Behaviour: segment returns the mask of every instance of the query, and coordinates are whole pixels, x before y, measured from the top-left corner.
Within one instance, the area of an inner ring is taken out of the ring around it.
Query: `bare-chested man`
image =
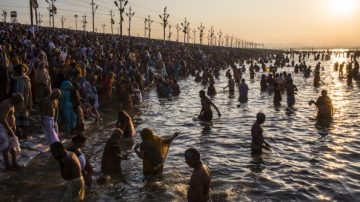
[[[191,148],[187,150],[186,149],[185,155],[186,163],[190,166],[188,167],[194,168],[194,170],[192,175],[190,179],[189,186],[190,184],[187,194],[187,200],[190,202],[202,202],[211,201],[210,195],[210,191],[211,175],[209,168],[200,161],[200,155],[198,151],[195,149]]]
[[[62,143],[58,142],[54,142],[50,147],[53,156],[58,162],[62,178],[67,181],[67,186],[63,201],[80,201],[84,199],[85,192],[84,185],[84,181],[83,177],[81,173],[81,166],[79,161],[75,153],[66,151]]]
[[[252,140],[251,145],[251,152],[252,156],[256,157],[261,155],[262,153],[262,149],[270,150],[271,146],[264,140],[263,133],[263,129],[261,125],[264,124],[266,117],[264,113],[258,113],[256,117],[256,120],[251,129]]]
[[[234,94],[235,90],[235,80],[231,77],[233,76],[229,75],[228,85],[222,89],[227,89],[225,88],[229,87],[229,92],[232,96]]]
[[[10,151],[12,159],[12,166],[15,168],[20,168],[16,161],[16,154],[21,151],[19,146],[18,139],[15,134],[16,129],[16,125],[15,110],[14,106],[19,104],[23,102],[23,97],[19,92],[10,98],[5,100],[0,103],[0,151],[2,152],[5,163],[6,169],[9,170],[10,166],[8,156]]]
[[[335,111],[334,110],[334,109],[331,98],[327,95],[327,90],[322,90],[321,92],[321,96],[318,98],[316,102],[312,100],[310,102],[309,100],[309,105],[315,104],[318,110],[318,113],[317,118],[320,119],[332,119]]]
[[[45,98],[42,104],[41,111],[41,121],[43,130],[46,138],[49,144],[50,145],[55,142],[59,142],[58,133],[57,120],[58,116],[58,112],[59,100],[61,96],[61,91],[58,89],[53,89],[52,93],[49,97]]]
[[[198,117],[200,120],[205,121],[211,121],[213,117],[212,110],[211,111],[211,106],[213,106],[216,110],[218,112],[218,116],[221,117],[221,113],[220,112],[213,102],[207,97],[206,97],[204,89],[199,92],[199,95],[201,99],[201,104],[202,106],[201,111]]]

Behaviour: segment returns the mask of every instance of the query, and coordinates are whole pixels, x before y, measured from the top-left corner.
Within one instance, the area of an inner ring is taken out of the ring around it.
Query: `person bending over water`
[[[81,172],[81,166],[79,161],[76,155],[72,152],[66,151],[62,143],[58,142],[54,142],[50,147],[52,155],[58,162],[62,178],[67,181],[66,190],[63,201],[83,201],[85,194],[85,188],[84,179]]]
[[[104,149],[103,156],[102,154],[101,167],[102,171],[105,172],[120,171],[121,169],[121,160],[125,160],[127,156],[123,156],[121,153],[121,146],[122,142],[121,140],[123,136],[123,131],[118,128],[113,131],[113,132],[110,138],[107,142]]]
[[[125,138],[129,138],[133,137],[136,133],[133,123],[132,119],[128,113],[126,111],[122,110],[118,112],[118,119],[116,125],[116,127],[121,129],[123,132],[123,137]]]
[[[135,144],[134,150],[138,157],[143,160],[143,172],[145,176],[153,175],[157,175],[162,173],[165,160],[167,156],[170,146],[171,142],[180,134],[176,133],[170,138],[166,139],[154,134],[153,130],[146,128],[141,131],[140,135],[142,140],[141,144]]]
[[[309,100],[309,105],[315,104],[317,108],[318,111],[317,116],[318,119],[332,119],[334,113],[334,109],[331,98],[328,95],[327,97],[327,92],[326,90],[322,90],[321,95],[317,100],[316,102],[312,100],[310,102]]]
[[[261,113],[258,113],[256,117],[256,120],[251,129],[252,140],[251,145],[251,153],[253,156],[256,155],[261,155],[262,153],[262,149],[270,150],[271,146],[268,143],[264,141],[263,134],[263,129],[261,125],[265,122],[266,117],[265,114]]]
[[[186,163],[190,166],[188,167],[194,168],[192,175],[189,182],[189,188],[187,194],[187,200],[190,202],[202,202],[211,201],[210,195],[210,191],[211,175],[209,168],[200,161],[200,155],[198,151],[196,149],[190,148],[185,151],[185,157]]]
[[[218,116],[221,117],[221,114],[219,110],[218,109],[208,97],[206,97],[204,89],[199,92],[199,95],[201,99],[201,104],[202,106],[201,111],[198,117],[200,120],[205,121],[211,121],[213,117],[213,112],[212,114],[211,106],[213,106],[216,110],[218,112]]]

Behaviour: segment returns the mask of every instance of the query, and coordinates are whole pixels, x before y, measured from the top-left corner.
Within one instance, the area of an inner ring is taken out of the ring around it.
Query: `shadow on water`
[[[261,173],[265,168],[266,167],[262,164],[264,164],[264,159],[263,161],[262,155],[252,155],[252,159],[249,163],[248,169],[249,168],[251,172],[257,173]]]

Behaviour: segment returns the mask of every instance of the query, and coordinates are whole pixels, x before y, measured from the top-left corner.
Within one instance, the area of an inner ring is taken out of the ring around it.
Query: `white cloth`
[[[60,142],[60,141],[58,137],[57,129],[56,124],[53,117],[45,116],[43,118],[43,123],[42,125],[43,131],[47,140],[49,145],[50,145],[55,142]]]
[[[0,151],[3,151],[7,149],[13,149],[17,152],[19,152],[21,151],[20,144],[19,145],[18,137],[14,136],[15,137],[9,137],[7,130],[2,126],[4,125],[0,124]]]
[[[85,186],[84,179],[82,176],[79,178],[68,181],[66,187],[66,191],[64,195],[64,197],[62,201],[67,202],[79,201],[83,201],[85,196]]]

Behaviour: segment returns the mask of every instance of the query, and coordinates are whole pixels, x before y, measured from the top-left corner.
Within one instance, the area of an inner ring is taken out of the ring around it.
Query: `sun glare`
[[[349,16],[353,14],[356,9],[356,6],[358,6],[358,0],[327,0],[329,1],[329,5],[330,11],[333,15],[342,16]]]

